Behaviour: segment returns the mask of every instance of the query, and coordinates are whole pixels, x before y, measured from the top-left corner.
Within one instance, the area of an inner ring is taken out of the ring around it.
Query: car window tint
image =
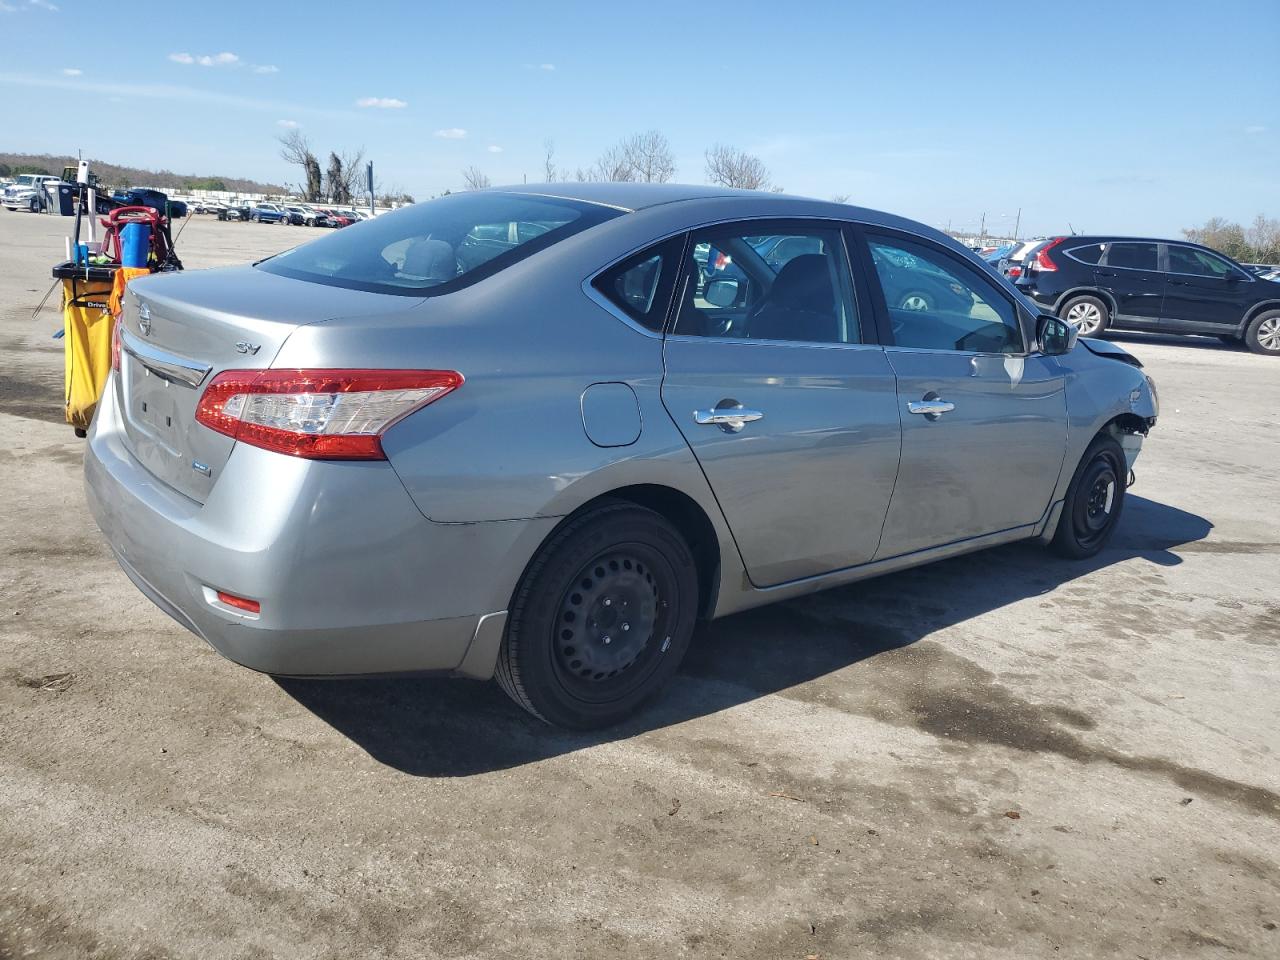
[[[606,207],[565,199],[553,199],[517,194],[467,192],[409,206],[304,244],[257,264],[259,269],[295,278],[363,290],[417,296],[444,294],[483,278],[558,241],[621,214]]]
[[[1170,272],[1222,278],[1234,272],[1234,268],[1225,261],[1206,252],[1193,248],[1177,245],[1168,245]]]
[[[991,281],[953,255],[920,243],[871,235],[868,240],[871,257],[888,308],[895,345],[909,348],[997,353],[1021,353],[1025,349],[1015,307]]]
[[[1100,262],[1103,250],[1103,244],[1091,244],[1087,245],[1074,247],[1068,249],[1068,254],[1077,260],[1084,263],[1093,265]]]
[[[594,287],[633,320],[656,332],[662,329],[670,303],[671,294],[679,268],[679,258],[685,238],[679,236],[639,253],[600,274],[593,282]]]
[[[857,343],[861,338],[847,259],[839,229],[817,228],[781,233],[764,233],[721,227],[696,232],[692,237],[691,254],[685,266],[687,277],[674,332],[682,335],[825,343]]]
[[[1156,243],[1117,242],[1112,244],[1107,256],[1107,265],[1122,268],[1149,270],[1156,270],[1158,262]]]

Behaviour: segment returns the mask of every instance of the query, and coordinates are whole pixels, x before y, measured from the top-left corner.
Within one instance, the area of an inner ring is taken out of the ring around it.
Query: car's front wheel
[[[899,309],[921,312],[930,312],[936,307],[933,298],[929,293],[921,291],[909,291],[900,298]]]
[[[611,501],[568,521],[540,550],[526,571],[515,593],[495,672],[501,687],[523,708],[553,725],[582,729],[605,727],[622,720],[665,684],[676,671],[690,641],[696,617],[698,579],[694,557],[678,531],[663,516],[637,505]]]
[[[1245,342],[1249,349],[1256,353],[1273,356],[1280,356],[1280,310],[1273,310],[1262,313],[1251,322],[1245,336]]]
[[[1064,305],[1060,313],[1061,317],[1076,326],[1080,336],[1097,337],[1105,331],[1109,324],[1109,309],[1101,299],[1093,296],[1081,296],[1072,299]]]
[[[1127,461],[1120,445],[1111,434],[1102,434],[1093,440],[1081,460],[1069,486],[1052,546],[1055,552],[1070,559],[1084,559],[1094,556],[1103,549],[1113,534],[1120,518],[1125,499],[1128,476]]]
[[[39,202],[37,198],[32,198],[29,204],[29,212],[34,213],[39,213]]]

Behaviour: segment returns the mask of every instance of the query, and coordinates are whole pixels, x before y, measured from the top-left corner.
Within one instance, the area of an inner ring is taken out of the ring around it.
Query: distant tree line
[[[118,165],[95,159],[89,159],[90,168],[104,184],[118,188],[142,186],[177,192],[199,189],[222,190],[243,193],[277,194],[283,192],[283,186],[248,179],[225,176],[202,176],[177,174],[167,170],[152,170]],[[77,165],[79,159],[66,155],[0,153],[0,176],[17,176],[23,174],[61,175],[64,167]]]
[[[674,154],[665,135],[656,129],[627,136],[607,149],[587,166],[561,167],[557,160],[554,142],[548,138],[544,145],[542,181],[667,183],[674,179],[677,170]],[[781,187],[773,185],[770,172],[760,158],[732,146],[716,144],[704,153],[704,175],[708,182],[734,188],[782,191]],[[468,190],[482,189],[491,185],[491,178],[474,164],[462,170],[464,188]]]
[[[1268,218],[1260,213],[1248,227],[1219,217],[1210,218],[1203,226],[1184,229],[1183,234],[1186,239],[1217,250],[1238,261],[1249,263],[1280,263],[1280,219]]]

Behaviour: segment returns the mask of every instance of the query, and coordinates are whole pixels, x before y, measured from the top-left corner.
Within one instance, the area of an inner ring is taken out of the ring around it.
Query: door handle
[[[943,414],[955,410],[955,404],[944,400],[934,395],[930,395],[920,401],[908,401],[907,406],[909,413],[924,416],[931,420],[937,420]]]
[[[742,430],[746,423],[761,420],[764,416],[763,412],[745,408],[734,399],[721,400],[712,410],[695,410],[693,414],[695,423],[701,425],[715,425],[729,433],[736,433]]]

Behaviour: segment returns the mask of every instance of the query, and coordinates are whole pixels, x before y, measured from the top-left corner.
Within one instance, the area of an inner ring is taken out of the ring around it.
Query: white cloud
[[[168,54],[168,59],[174,62],[186,65],[198,64],[204,67],[233,65],[239,63],[240,59],[238,55],[228,52],[223,52],[211,55],[195,55],[185,52]]]
[[[385,109],[400,109],[408,106],[407,102],[396,98],[365,97],[357,100],[355,104],[359,107]]]
[[[252,67],[252,72],[260,74],[273,74],[279,72],[279,68],[274,65],[256,65]]]
[[[292,129],[299,127],[299,123],[295,120],[282,119],[276,121],[277,125],[283,128]]]
[[[497,154],[503,152],[503,147],[496,145],[490,145],[486,148],[489,153]]]
[[[1247,127],[1246,127],[1244,132],[1247,134],[1254,135],[1263,133],[1267,131],[1267,127],[1260,125],[1252,125]]]
[[[551,72],[556,70],[556,66],[551,63],[539,63],[539,69],[543,71]]]
[[[17,11],[17,8],[9,3],[0,0],[0,13],[12,13]]]
[[[65,68],[61,71],[65,76],[72,77],[76,77],[82,75],[83,71],[78,68]]]
[[[446,128],[435,131],[435,136],[443,139],[456,140],[465,139],[468,134],[466,130],[462,128]]]
[[[59,7],[47,0],[29,0],[29,5],[36,7],[52,12],[59,12]]]

